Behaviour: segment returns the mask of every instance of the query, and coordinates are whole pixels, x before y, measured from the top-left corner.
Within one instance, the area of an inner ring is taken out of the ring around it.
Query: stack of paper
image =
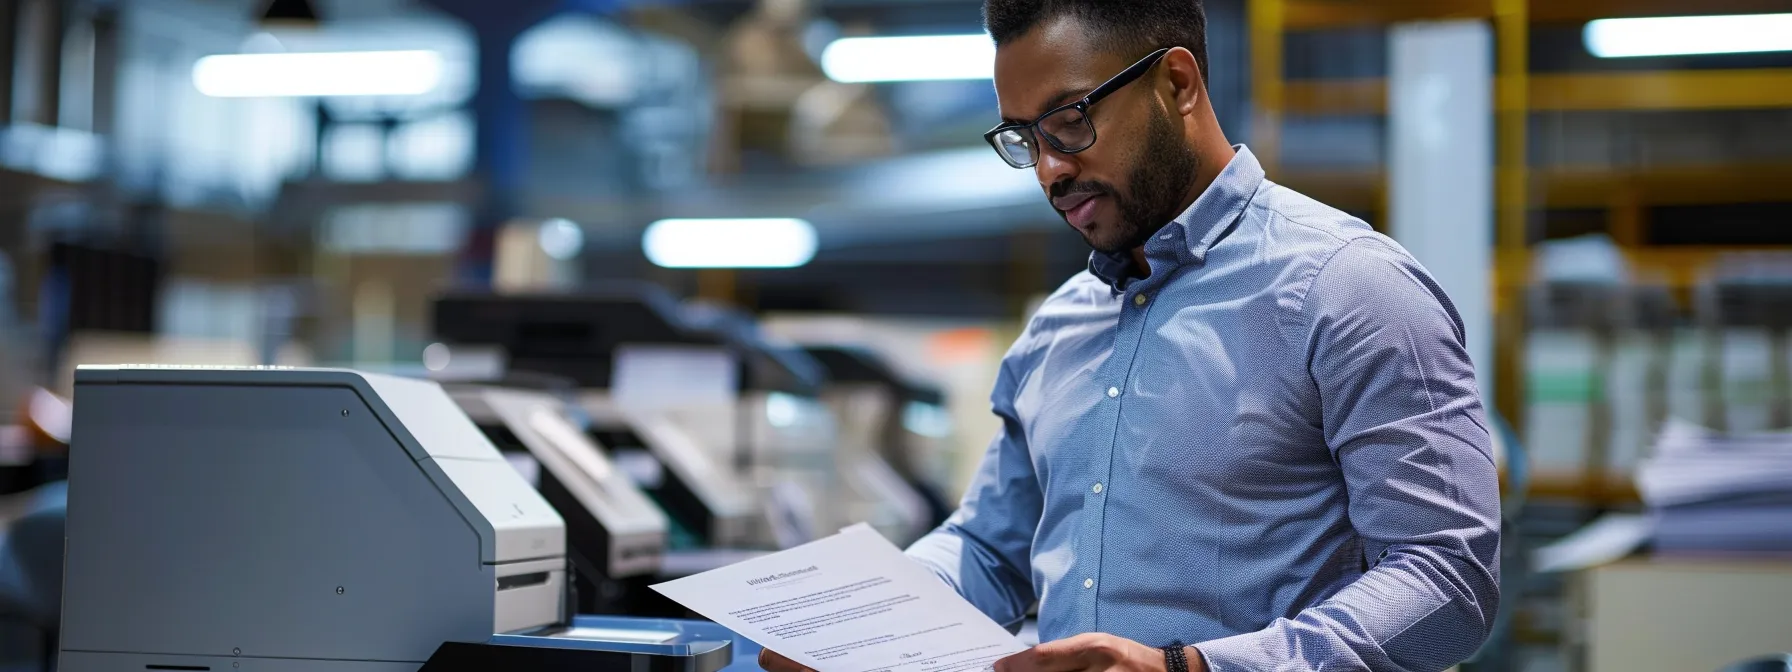
[[[1026,649],[1016,638],[959,596],[949,585],[897,549],[869,526],[859,525],[806,545],[652,587],[672,600],[787,658],[819,672],[975,672],[989,670],[995,661]]]
[[[1654,456],[1642,462],[1637,477],[1638,488],[1654,519],[1655,549],[1661,553],[1792,553],[1792,431],[1725,434],[1675,420],[1663,429]]]

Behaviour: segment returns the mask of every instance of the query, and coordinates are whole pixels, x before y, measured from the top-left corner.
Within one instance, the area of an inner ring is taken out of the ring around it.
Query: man
[[[1458,314],[1435,282],[1400,246],[1351,217],[1266,180],[1250,150],[1228,145],[1207,98],[1204,20],[1199,0],[986,0],[984,20],[997,45],[995,81],[1003,121],[987,138],[1007,163],[1032,170],[1055,207],[1095,250],[1089,267],[1048,298],[1004,360],[992,401],[1003,423],[956,515],[908,551],[996,621],[1016,625],[1037,602],[1041,646],[999,662],[997,672],[1327,670],[1444,670],[1470,656],[1486,638],[1498,602],[1498,490],[1490,440]],[[770,653],[761,661],[772,670],[796,669],[789,661]]]

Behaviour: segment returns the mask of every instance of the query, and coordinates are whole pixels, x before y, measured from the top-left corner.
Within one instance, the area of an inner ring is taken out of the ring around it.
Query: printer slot
[[[522,574],[497,578],[497,590],[502,591],[544,585],[550,581],[550,572],[536,572],[534,573]]]
[[[635,546],[622,549],[620,559],[624,562],[645,558],[658,557],[662,555],[661,547],[656,546]]]

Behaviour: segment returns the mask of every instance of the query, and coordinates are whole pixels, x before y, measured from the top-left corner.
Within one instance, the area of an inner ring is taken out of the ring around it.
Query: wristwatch
[[[1186,655],[1185,645],[1178,641],[1167,646],[1161,647],[1166,659],[1166,672],[1190,672]]]

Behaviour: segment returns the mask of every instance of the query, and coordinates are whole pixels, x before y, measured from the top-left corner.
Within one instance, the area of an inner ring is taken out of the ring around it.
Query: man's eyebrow
[[[1083,98],[1093,87],[1087,88],[1074,88],[1062,90],[1046,102],[1044,111],[1049,111],[1067,103]]]
[[[1042,107],[1041,114],[1055,109],[1074,100],[1084,97],[1089,89],[1079,88],[1070,88],[1062,90],[1048,100]],[[1001,120],[1004,124],[1014,124],[1018,125],[1031,123],[1034,119],[1017,119],[1004,116]]]

